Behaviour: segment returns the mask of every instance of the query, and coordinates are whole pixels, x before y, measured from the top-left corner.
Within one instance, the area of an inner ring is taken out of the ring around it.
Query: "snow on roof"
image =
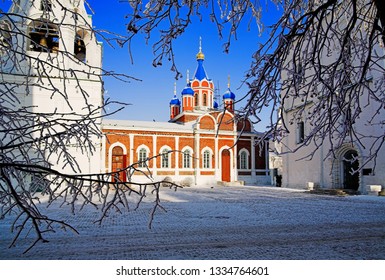
[[[102,124],[103,129],[110,129],[112,128],[119,129],[117,128],[126,129],[132,128],[130,129],[160,130],[184,131],[192,131],[194,122],[189,122],[184,124],[178,123],[163,122],[149,121],[125,120],[121,120],[103,119]]]

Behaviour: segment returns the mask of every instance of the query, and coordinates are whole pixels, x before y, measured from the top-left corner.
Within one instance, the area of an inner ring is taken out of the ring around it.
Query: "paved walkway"
[[[79,235],[59,230],[49,237],[50,243],[38,243],[29,253],[21,254],[33,240],[27,237],[20,240],[15,248],[8,248],[12,238],[9,227],[12,216],[0,221],[0,259],[301,259],[385,259],[385,197],[361,196],[351,196],[343,197],[308,194],[302,191],[270,187],[243,187],[200,187],[186,188],[176,192],[163,188],[161,196],[163,205],[168,212],[157,212],[151,231],[147,225],[150,211],[152,206],[150,197],[138,210],[122,214],[113,214],[101,225],[94,224],[100,213],[90,207],[73,216],[67,210],[56,207],[48,208],[49,214],[68,222],[77,228]]]

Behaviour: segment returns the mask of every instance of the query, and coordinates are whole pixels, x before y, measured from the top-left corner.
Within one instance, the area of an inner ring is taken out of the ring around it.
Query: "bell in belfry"
[[[40,40],[39,44],[41,44],[39,45],[45,48],[49,47],[48,46],[47,41],[45,37],[42,37]]]

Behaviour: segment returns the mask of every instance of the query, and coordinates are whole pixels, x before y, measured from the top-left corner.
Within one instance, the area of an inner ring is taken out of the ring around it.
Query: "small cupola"
[[[227,110],[233,113],[235,109],[234,106],[234,102],[236,97],[234,93],[231,91],[230,86],[230,75],[228,78],[228,88],[226,92],[224,93],[223,98],[224,105],[226,110]]]
[[[219,106],[219,103],[218,105],[217,101],[214,100],[213,106],[214,110],[218,110]]]
[[[191,86],[190,80],[189,77],[189,72],[187,69],[187,79],[185,88],[183,89],[181,93],[182,97],[182,101],[183,111],[192,111],[193,109],[194,97],[195,93]]]
[[[169,104],[170,106],[170,120],[174,119],[176,116],[180,114],[180,109],[181,103],[179,99],[177,98],[176,93],[176,81],[174,84],[174,96],[171,100]]]

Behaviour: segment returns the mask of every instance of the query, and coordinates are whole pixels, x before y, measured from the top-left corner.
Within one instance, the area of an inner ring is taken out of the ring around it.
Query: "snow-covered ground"
[[[90,207],[72,216],[67,208],[51,207],[45,210],[51,217],[68,222],[79,231],[79,235],[59,229],[56,233],[49,236],[50,243],[38,243],[29,253],[21,254],[34,241],[27,237],[20,240],[16,247],[8,248],[14,235],[10,231],[10,223],[14,217],[7,216],[4,220],[0,220],[0,259],[196,259],[363,259],[385,259],[385,197],[365,196],[348,196],[344,197],[309,194],[298,190],[270,187],[192,187],[174,191],[163,187],[161,194],[162,205],[168,212],[157,211],[152,229],[148,229],[149,213],[153,205],[150,196],[138,210],[112,215],[106,219],[102,225],[92,223],[99,218],[100,212]]]

